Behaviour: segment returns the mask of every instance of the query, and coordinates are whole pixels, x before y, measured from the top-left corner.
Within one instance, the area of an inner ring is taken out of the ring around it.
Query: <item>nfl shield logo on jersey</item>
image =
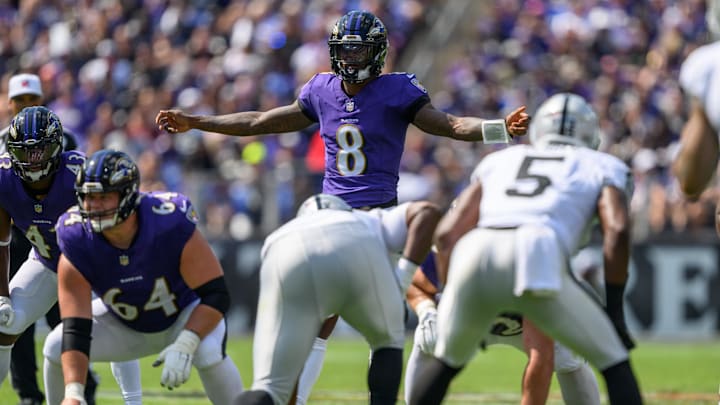
[[[186,216],[188,220],[194,223],[197,223],[198,221],[198,216],[196,211],[194,207],[190,207],[190,209],[187,213]]]
[[[121,266],[127,266],[129,263],[129,256],[127,255],[123,255],[119,256],[119,262]]]
[[[35,204],[34,207],[34,211],[37,213],[41,213],[43,212],[43,208],[42,204]]]
[[[346,112],[353,112],[355,108],[355,104],[354,101],[350,100],[345,104],[345,108]]]

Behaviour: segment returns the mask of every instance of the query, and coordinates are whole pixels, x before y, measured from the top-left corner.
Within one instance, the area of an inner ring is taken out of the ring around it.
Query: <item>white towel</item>
[[[514,295],[520,296],[527,292],[531,292],[536,295],[554,295],[561,289],[562,281],[561,275],[565,265],[565,256],[555,233],[553,229],[547,226],[537,224],[521,226],[516,232],[515,249],[515,274]]]

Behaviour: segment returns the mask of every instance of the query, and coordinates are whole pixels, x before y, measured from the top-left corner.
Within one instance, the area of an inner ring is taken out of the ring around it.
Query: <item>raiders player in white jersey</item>
[[[517,145],[489,155],[476,167],[471,184],[458,198],[457,206],[442,219],[435,232],[440,280],[447,281],[438,308],[438,338],[431,361],[421,370],[410,398],[410,404],[437,404],[441,402],[453,377],[471,360],[480,341],[499,312],[520,312],[545,333],[585,358],[602,373],[606,383],[610,403],[628,405],[643,403],[629,360],[628,351],[618,332],[626,334],[622,312],[622,293],[627,276],[630,245],[627,193],[629,170],[624,163],[612,156],[593,150],[598,144],[598,131],[587,131],[588,127],[596,126],[596,116],[585,100],[574,94],[563,93],[551,97],[538,110],[530,126],[531,145]],[[596,215],[599,216],[603,239],[604,262],[608,286],[606,311],[570,275],[568,261],[580,241],[584,230]]]
[[[394,273],[392,254],[403,250],[408,234],[408,213],[413,203],[405,203],[391,209],[354,210],[339,197],[320,193],[305,201],[299,209],[297,217],[267,236],[263,248],[259,300],[253,350],[254,381],[251,389],[238,396],[235,404],[286,404],[291,398],[295,384],[321,325],[330,315],[337,314],[366,338],[372,350],[368,379],[371,404],[395,404],[402,374],[402,351],[404,343],[404,307],[402,294],[406,288]]]
[[[497,316],[487,334],[479,346],[484,349],[497,344],[511,346],[526,354],[528,358],[522,377],[522,405],[546,404],[553,373],[557,376],[564,402],[571,405],[600,405],[600,395],[596,377],[588,363],[568,349],[544,335],[527,318],[515,313],[504,313]],[[404,395],[407,403],[413,390],[417,375],[427,361],[431,359],[437,337],[437,302],[441,295],[438,291],[434,254],[429,256],[416,273],[406,295],[408,304],[418,315],[418,324],[415,331],[411,353],[408,358],[405,373]]]
[[[689,55],[682,65],[679,77],[680,85],[690,100],[690,109],[688,119],[682,130],[680,148],[673,164],[672,171],[677,178],[681,189],[688,197],[698,197],[707,186],[715,172],[720,154],[720,146],[718,140],[720,133],[720,57],[720,0],[708,0],[708,7],[706,18],[708,29],[716,41],[698,48]],[[720,225],[716,220],[716,227],[720,234]]]

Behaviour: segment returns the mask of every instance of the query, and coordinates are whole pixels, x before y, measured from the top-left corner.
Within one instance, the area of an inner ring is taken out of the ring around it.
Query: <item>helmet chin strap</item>
[[[370,70],[370,65],[368,64],[365,68],[358,71],[358,80],[360,81],[364,81],[370,78],[371,77]]]
[[[101,232],[114,226],[118,224],[118,216],[117,212],[110,218],[101,218],[95,219],[91,218],[90,223],[93,231],[97,233]]]
[[[368,63],[364,68],[355,70],[357,71],[357,73],[354,79],[349,79],[343,78],[343,80],[347,81],[354,84],[358,84],[363,82],[371,78],[372,76],[370,72],[371,67]],[[346,73],[345,77],[346,76],[350,76]]]
[[[45,164],[44,168],[36,170],[30,170],[23,166],[16,168],[16,171],[23,181],[31,183],[37,182],[47,178],[53,173],[53,160],[48,160]]]
[[[26,171],[25,175],[29,182],[34,182],[38,181],[42,179],[43,175],[42,171]]]
[[[32,182],[35,182],[41,180],[47,176],[49,171],[49,168],[33,171],[25,171],[25,175],[28,180]]]

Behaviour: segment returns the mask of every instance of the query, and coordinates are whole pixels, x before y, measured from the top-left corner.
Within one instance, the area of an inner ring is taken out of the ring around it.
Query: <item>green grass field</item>
[[[684,343],[670,344],[641,342],[632,354],[632,360],[647,404],[659,405],[700,404],[718,404],[718,385],[720,381],[720,342],[704,343]],[[501,346],[491,346],[488,351],[479,353],[468,367],[453,383],[447,404],[515,404],[519,402],[519,385],[525,357],[515,349]],[[310,399],[310,404],[328,405],[333,404],[357,404],[366,403],[366,390],[365,381],[368,353],[366,345],[361,340],[344,338],[331,338],[323,371]],[[144,405],[166,405],[171,404],[190,405],[209,404],[202,391],[201,383],[195,371],[185,386],[171,392],[159,386],[160,371],[150,366],[155,357],[148,357],[141,360],[144,392]],[[230,340],[227,350],[240,370],[245,386],[250,386],[252,379],[251,339],[245,338]],[[108,364],[95,364],[95,370],[102,376],[98,394],[98,403],[102,405],[118,405],[122,403]],[[18,400],[7,379],[0,389],[0,405],[15,405]],[[562,404],[557,384],[554,380],[549,404]]]

